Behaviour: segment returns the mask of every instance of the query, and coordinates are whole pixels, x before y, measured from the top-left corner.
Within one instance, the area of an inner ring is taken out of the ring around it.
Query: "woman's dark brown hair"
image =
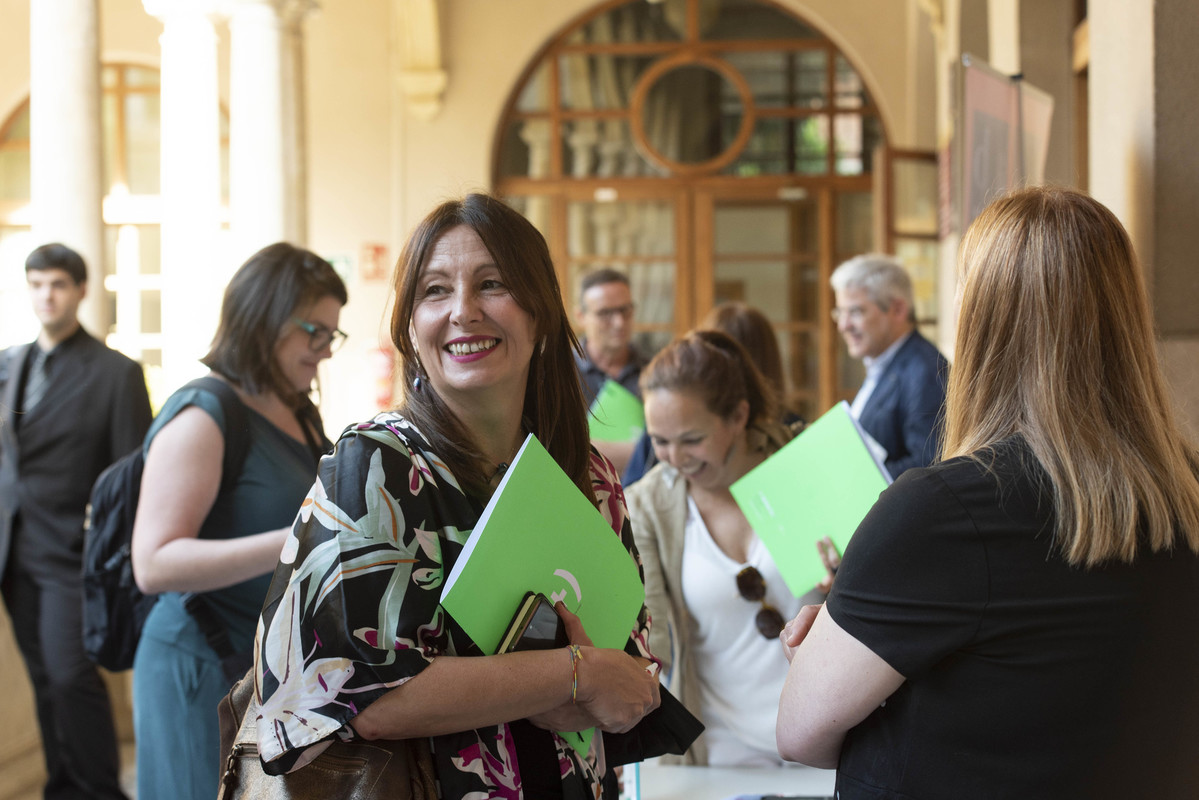
[[[759,310],[741,302],[729,301],[713,307],[700,324],[700,329],[720,330],[741,343],[759,371],[775,391],[776,397],[781,403],[785,385],[782,361],[775,332],[768,318]]]
[[[695,330],[669,344],[655,356],[643,371],[640,380],[642,394],[647,397],[654,390],[664,390],[689,394],[701,399],[708,411],[726,420],[732,417],[743,400],[749,407],[748,426],[766,433],[766,443],[773,449],[788,441],[789,435],[778,421],[777,399],[774,390],[756,367],[745,348],[729,335],[717,330]]]
[[[295,409],[307,402],[307,393],[297,393],[280,368],[275,358],[275,346],[294,317],[328,295],[344,305],[347,301],[346,286],[329,263],[310,251],[282,242],[267,246],[254,254],[237,270],[225,290],[217,329],[210,350],[200,361],[253,395],[270,390]]]
[[[483,496],[495,466],[484,458],[470,432],[420,373],[419,358],[409,334],[419,279],[439,238],[458,225],[472,229],[488,250],[515,302],[533,318],[536,338],[522,410],[524,424],[588,498],[596,502],[589,474],[590,448],[585,406],[573,357],[578,345],[562,301],[560,288],[544,237],[520,214],[495,197],[471,193],[460,200],[446,201],[431,212],[416,228],[397,262],[396,299],[391,322],[391,337],[401,356],[405,392],[400,411],[416,425],[466,488],[477,496]],[[412,389],[416,377],[422,377],[421,389]]]

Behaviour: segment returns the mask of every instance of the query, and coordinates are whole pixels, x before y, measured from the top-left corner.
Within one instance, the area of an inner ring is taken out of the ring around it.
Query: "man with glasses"
[[[893,479],[908,468],[926,466],[937,456],[949,364],[936,348],[916,330],[911,279],[900,263],[889,255],[867,254],[846,261],[835,270],[830,279],[837,301],[832,315],[852,357],[863,359],[867,375],[850,408],[863,429],[887,451],[885,465]]]
[[[590,406],[606,380],[614,380],[640,398],[639,378],[645,361],[632,345],[634,306],[628,277],[617,270],[606,268],[587,273],[582,279],[576,316],[583,330],[582,353],[576,353],[576,365],[580,376],[585,402]],[[621,442],[597,442],[595,446],[623,472],[633,451],[634,444]]]
[[[85,510],[94,480],[108,465],[140,445],[151,421],[151,410],[141,365],[104,345],[82,328],[76,314],[88,288],[86,268],[80,254],[59,243],[37,247],[26,259],[26,276],[33,308],[41,326],[37,340],[0,352],[0,587],[33,687],[47,773],[45,798],[124,798],[118,783],[118,751],[108,693],[100,675],[85,654],[82,639],[81,556]]]

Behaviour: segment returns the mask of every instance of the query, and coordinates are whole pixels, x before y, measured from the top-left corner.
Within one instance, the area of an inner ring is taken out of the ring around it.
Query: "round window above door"
[[[786,362],[786,397],[807,417],[820,413],[861,380],[854,362],[839,357],[842,348],[829,318],[832,300],[827,277],[840,260],[873,249],[878,204],[873,203],[875,154],[887,141],[879,110],[859,72],[826,35],[779,3],[762,0],[624,0],[599,4],[545,45],[513,89],[496,136],[493,165],[494,188],[546,234],[568,304],[575,304],[581,275],[605,266],[628,274],[636,302],[635,343],[647,357],[672,338],[695,326],[718,302],[737,299],[760,308],[774,324]]]

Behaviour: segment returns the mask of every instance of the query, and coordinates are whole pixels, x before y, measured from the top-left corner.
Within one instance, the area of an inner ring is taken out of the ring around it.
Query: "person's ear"
[[[742,399],[738,404],[732,415],[731,420],[735,426],[743,428],[748,426],[750,406],[747,399]]]

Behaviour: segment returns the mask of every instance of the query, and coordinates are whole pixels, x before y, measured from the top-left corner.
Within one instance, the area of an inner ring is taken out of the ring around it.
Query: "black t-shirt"
[[[1182,544],[1174,555],[1142,552],[1134,565],[1112,564],[1090,570],[1069,566],[1052,544],[1054,525],[1052,493],[1039,466],[1021,438],[1001,443],[984,462],[960,458],[904,473],[883,495],[852,538],[826,606],[837,624],[907,678],[903,686],[846,737],[838,769],[839,798],[1199,798],[1199,560]]]

